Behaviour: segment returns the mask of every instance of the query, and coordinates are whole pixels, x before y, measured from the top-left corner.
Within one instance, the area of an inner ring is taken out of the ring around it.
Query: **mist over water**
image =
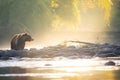
[[[100,0],[93,1],[79,0],[53,0],[28,0],[4,0],[0,0],[0,15],[0,47],[7,48],[9,48],[11,39],[14,34],[24,32],[30,33],[30,34],[35,40],[36,41],[27,44],[26,46],[29,47],[32,45],[35,46],[43,46],[54,45],[66,40],[77,40],[98,43],[114,41],[116,42],[120,41],[113,38],[110,37],[112,36],[106,31],[110,31],[115,30],[112,27],[110,23],[111,19],[110,17],[111,13],[111,10],[116,8],[116,6],[112,4],[118,2],[116,1],[106,0],[98,1]],[[113,34],[112,35],[114,37],[120,37]],[[114,21],[114,16],[112,16],[113,20],[111,21]]]
[[[98,43],[102,44],[103,43],[118,44],[120,43],[119,40],[120,42],[119,32],[96,32],[86,31],[88,32],[80,31],[76,32],[70,31],[64,32],[66,31],[51,31],[51,32],[47,34],[47,32],[41,40],[39,40],[41,36],[38,38],[37,37],[34,39],[37,39],[33,41],[35,42],[27,43],[27,45],[34,45],[35,48],[35,44],[37,46],[54,46],[61,43],[65,41],[73,40],[77,41],[81,41],[94,43]]]

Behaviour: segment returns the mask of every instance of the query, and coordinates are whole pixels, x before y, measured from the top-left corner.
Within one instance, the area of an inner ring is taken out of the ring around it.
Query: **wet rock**
[[[35,48],[30,48],[30,51],[37,51],[37,49]]]
[[[113,51],[113,53],[117,54],[115,55],[120,55],[120,46],[116,47]]]
[[[100,58],[109,57],[117,57],[119,56],[113,53],[99,53],[94,56],[95,57],[102,57]]]
[[[108,44],[110,43],[100,44],[94,44],[85,42],[75,41],[70,41],[70,44],[72,44],[72,42],[79,43],[79,46],[69,45],[71,46],[51,46],[45,47],[41,49],[32,48],[28,50],[27,49],[21,50],[0,50],[0,57],[27,57],[34,58],[39,57],[48,58],[52,58],[61,56],[73,59],[80,58],[94,57],[102,57],[100,58],[109,57],[116,57],[120,56],[120,46],[116,45]]]
[[[76,56],[69,56],[69,59],[78,59],[80,57]]]
[[[52,64],[45,64],[45,66],[52,66]]]
[[[0,60],[12,60],[11,57],[0,57]]]
[[[1,50],[0,51],[0,57],[2,57],[5,53],[5,51]]]
[[[111,48],[103,48],[101,52],[104,53],[112,53],[113,51],[113,49]]]
[[[106,66],[115,66],[116,64],[116,63],[112,61],[109,61],[104,64]]]

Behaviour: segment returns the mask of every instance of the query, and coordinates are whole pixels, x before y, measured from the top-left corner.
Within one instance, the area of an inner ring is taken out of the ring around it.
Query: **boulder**
[[[109,61],[104,64],[106,66],[115,66],[116,64],[116,63],[112,61]]]

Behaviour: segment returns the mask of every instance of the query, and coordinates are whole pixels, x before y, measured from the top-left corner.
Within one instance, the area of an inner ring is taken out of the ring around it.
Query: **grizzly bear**
[[[18,34],[15,34],[12,39],[11,42],[11,49],[18,50],[23,50],[25,46],[25,42],[28,41],[33,41],[32,37],[28,34],[26,33],[22,33]]]

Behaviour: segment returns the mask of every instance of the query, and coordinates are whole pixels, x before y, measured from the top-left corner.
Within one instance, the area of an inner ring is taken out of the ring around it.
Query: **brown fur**
[[[32,41],[33,40],[29,34],[25,33],[20,33],[22,34],[15,34],[11,41],[11,49],[18,50],[23,50],[25,46],[25,42],[28,41]]]

